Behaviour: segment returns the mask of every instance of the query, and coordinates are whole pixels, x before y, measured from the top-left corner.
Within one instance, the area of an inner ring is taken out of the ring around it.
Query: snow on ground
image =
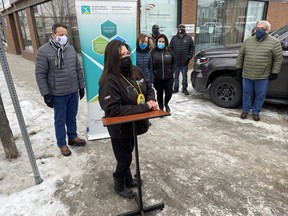
[[[287,215],[287,205],[283,200],[287,201],[288,183],[287,175],[288,167],[287,153],[282,151],[287,149],[287,109],[280,109],[278,113],[275,107],[265,106],[262,113],[260,122],[254,122],[251,118],[247,120],[239,119],[240,109],[223,109],[212,104],[207,95],[195,92],[189,85],[189,90],[191,94],[187,97],[180,93],[172,95],[171,106],[172,116],[151,120],[152,125],[148,133],[139,137],[142,175],[144,179],[144,192],[146,204],[156,204],[164,200],[166,205],[163,211],[154,213],[154,215],[198,215],[282,215]],[[3,74],[0,72],[0,91],[17,146],[21,156],[15,160],[9,161],[5,158],[3,148],[0,144],[0,215],[11,216],[25,215],[30,216],[65,215],[114,215],[126,209],[135,208],[133,202],[121,198],[113,192],[112,174],[115,164],[109,139],[89,142],[84,148],[71,148],[72,156],[67,158],[62,156],[54,140],[53,111],[44,104],[35,83],[31,86],[27,86],[27,81],[21,81],[21,76],[16,76],[16,88],[41,177],[44,181],[40,185],[35,185],[34,177],[25,146]],[[85,101],[80,101],[78,118],[78,130],[81,136],[85,136],[85,131],[87,120],[87,107]],[[283,195],[277,189],[284,191]],[[246,178],[251,175],[251,179]]]

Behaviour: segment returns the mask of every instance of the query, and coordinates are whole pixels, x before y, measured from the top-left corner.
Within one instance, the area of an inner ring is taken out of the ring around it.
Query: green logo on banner
[[[91,14],[90,6],[81,6],[82,15],[83,14]]]
[[[101,36],[97,38],[92,41],[93,46],[92,50],[93,48],[93,51],[101,55],[103,55],[105,51],[106,45],[110,42]]]

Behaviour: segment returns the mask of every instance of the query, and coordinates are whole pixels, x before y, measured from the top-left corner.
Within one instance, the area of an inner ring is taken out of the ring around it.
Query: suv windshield
[[[283,27],[282,28],[271,33],[272,36],[276,37],[276,38],[280,36],[288,31],[288,25]]]

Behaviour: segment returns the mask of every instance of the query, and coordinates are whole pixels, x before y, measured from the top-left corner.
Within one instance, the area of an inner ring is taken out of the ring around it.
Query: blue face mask
[[[143,50],[146,49],[148,44],[146,43],[139,43],[140,50],[141,49]]]
[[[159,43],[158,41],[157,46],[159,49],[164,49],[165,45],[165,43]]]
[[[262,39],[266,34],[266,30],[264,29],[257,29],[256,31],[256,35],[257,39]]]

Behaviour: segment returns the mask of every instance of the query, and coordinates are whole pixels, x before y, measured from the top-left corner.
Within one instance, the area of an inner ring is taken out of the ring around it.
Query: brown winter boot
[[[85,146],[86,145],[86,141],[84,139],[80,139],[79,137],[74,138],[76,139],[69,140],[68,145],[75,146]]]
[[[68,145],[65,145],[60,148],[60,149],[63,156],[70,156],[72,153],[71,152],[67,146]]]

